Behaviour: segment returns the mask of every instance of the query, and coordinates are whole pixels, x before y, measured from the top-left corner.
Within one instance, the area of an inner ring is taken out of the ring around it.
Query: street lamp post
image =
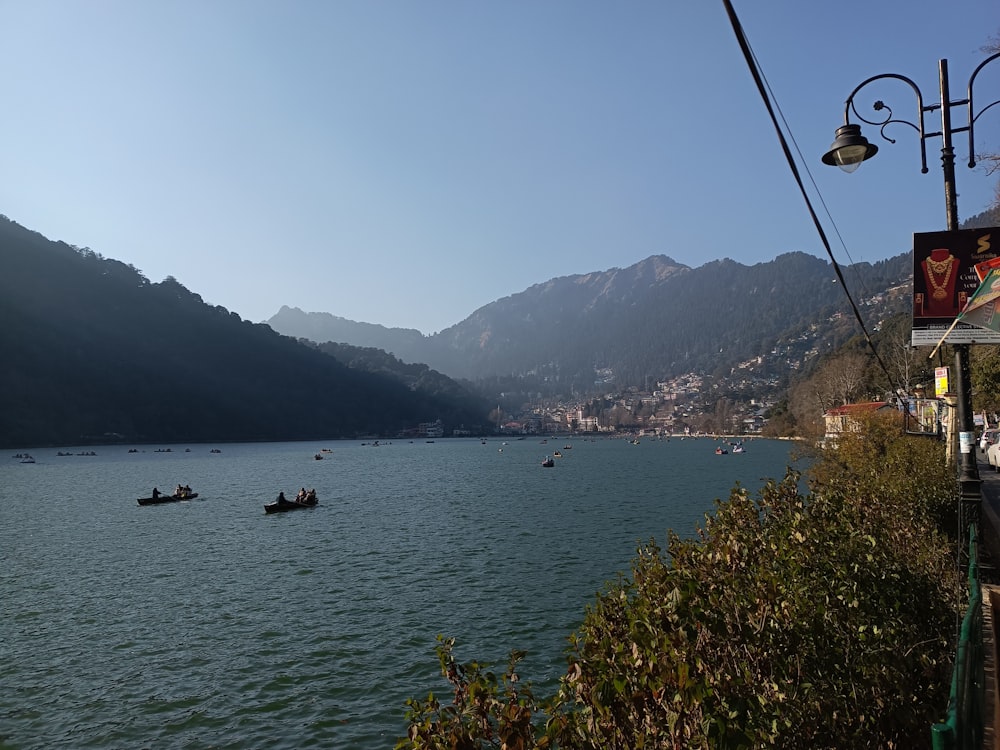
[[[956,231],[959,227],[955,173],[955,159],[952,137],[954,133],[968,132],[970,169],[975,166],[974,125],[979,116],[1000,101],[994,101],[975,113],[973,101],[973,87],[978,74],[986,65],[1000,57],[998,52],[982,61],[969,78],[966,98],[952,101],[950,94],[947,59],[939,59],[939,81],[940,103],[925,106],[920,88],[910,79],[901,75],[890,73],[873,76],[857,86],[845,101],[845,124],[837,129],[835,142],[821,160],[826,164],[838,166],[845,171],[853,172],[865,161],[877,153],[878,147],[868,142],[861,132],[860,125],[850,123],[851,111],[861,121],[880,128],[880,133],[887,142],[896,143],[884,133],[889,124],[905,124],[915,129],[919,137],[922,173],[928,173],[925,140],[940,135],[942,142],[941,155],[948,231]],[[960,435],[958,476],[962,497],[971,500],[979,500],[981,481],[976,460],[969,369],[969,343],[959,343],[954,346],[957,393],[957,419]],[[894,79],[907,83],[916,94],[918,110],[917,123],[893,118],[892,110],[881,101],[876,101],[873,108],[878,112],[886,110],[888,114],[881,120],[867,120],[855,109],[854,98],[867,85],[882,79]],[[937,110],[941,111],[941,131],[928,132],[925,126],[925,116]],[[965,107],[966,125],[956,128],[952,127],[952,108]]]

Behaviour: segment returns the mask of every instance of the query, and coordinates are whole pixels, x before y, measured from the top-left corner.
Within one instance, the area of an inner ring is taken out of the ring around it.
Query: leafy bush
[[[835,492],[849,496],[854,504],[872,514],[894,514],[883,522],[889,526],[901,526],[899,514],[903,514],[920,527],[930,525],[952,537],[957,535],[957,490],[955,482],[955,469],[946,462],[943,442],[927,438],[901,435],[901,421],[898,414],[872,414],[856,418],[857,432],[844,432],[836,444],[822,450],[811,471],[813,490],[819,492]]]
[[[494,676],[473,663],[459,669],[452,659],[452,641],[440,648],[442,671],[456,687],[453,705],[410,701],[410,735],[397,748],[804,748],[929,748],[929,727],[947,703],[955,620],[961,588],[949,542],[936,525],[946,501],[955,503],[954,481],[936,444],[902,436],[890,421],[872,420],[821,455],[810,477],[810,493],[800,493],[801,476],[790,469],[783,480],[767,484],[756,499],[737,485],[693,540],[670,534],[665,555],[653,541],[639,550],[630,575],[597,595],[568,651],[568,670],[555,696],[541,704],[516,688],[516,651],[501,686]]]
[[[526,653],[512,650],[507,668],[500,681],[487,665],[476,662],[460,664],[453,657],[454,639],[445,639],[439,635],[437,649],[441,671],[453,687],[453,698],[451,704],[443,704],[431,693],[425,702],[414,699],[407,701],[410,725],[407,739],[399,742],[396,748],[422,748],[426,750],[470,750],[487,747],[500,747],[510,750],[547,747],[547,743],[536,743],[532,720],[538,709],[529,685],[520,686],[516,666]]]

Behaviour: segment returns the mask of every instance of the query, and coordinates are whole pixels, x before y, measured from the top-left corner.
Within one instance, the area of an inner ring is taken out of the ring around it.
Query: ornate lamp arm
[[[921,173],[928,173],[926,157],[924,118],[925,110],[922,93],[917,85],[910,78],[897,74],[887,73],[874,76],[865,80],[854,89],[846,100],[844,118],[847,125],[850,121],[850,112],[854,112],[855,116],[863,122],[879,127],[881,136],[888,142],[895,144],[895,140],[886,135],[885,129],[888,125],[896,123],[908,125],[917,131],[920,148],[921,162]],[[899,80],[908,84],[915,93],[917,98],[918,114],[918,124],[902,119],[893,119],[891,109],[880,100],[875,102],[873,107],[876,111],[887,110],[888,114],[883,120],[870,120],[861,115],[857,110],[854,100],[855,96],[865,87],[875,81],[886,78]]]
[[[967,96],[969,115],[969,123],[968,127],[969,135],[969,159],[968,166],[971,168],[975,166],[976,160],[974,142],[974,125],[979,116],[995,105],[1000,104],[1000,100],[993,101],[977,113],[974,111],[973,96],[973,87],[975,80],[979,73],[986,65],[995,60],[1000,58],[1000,53],[996,53],[987,58],[979,64],[970,77],[967,89]]]

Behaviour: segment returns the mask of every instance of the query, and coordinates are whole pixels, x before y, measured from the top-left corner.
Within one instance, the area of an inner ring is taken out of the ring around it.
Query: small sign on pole
[[[937,367],[935,370],[935,395],[940,398],[941,397],[948,392],[949,383],[948,382],[949,372],[947,367]]]

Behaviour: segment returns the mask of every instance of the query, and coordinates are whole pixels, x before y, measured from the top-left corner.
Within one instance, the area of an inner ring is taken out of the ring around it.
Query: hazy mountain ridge
[[[659,380],[701,372],[704,407],[728,390],[747,402],[764,388],[777,395],[790,377],[860,332],[830,263],[798,251],[750,267],[725,258],[692,269],[659,254],[627,267],[554,278],[481,307],[459,323],[433,335],[283,307],[268,325],[254,324],[221,307],[212,307],[171,277],[153,284],[132,266],[62,242],[54,242],[0,215],[0,342],[7,355],[0,376],[0,445],[78,444],[114,440],[144,442],[307,439],[368,434],[391,435],[418,422],[446,419],[445,429],[489,430],[482,422],[489,405],[447,375],[475,381],[492,402],[502,390],[515,410],[517,397],[576,396],[630,388],[647,389]],[[887,260],[844,267],[845,278],[872,332],[891,315],[910,310],[912,256],[908,251]],[[967,226],[991,226],[1000,219],[994,210],[972,218]]]
[[[54,242],[0,216],[0,341],[6,356],[0,375],[0,444],[20,446],[120,441],[147,442],[285,440],[351,437],[361,434],[394,435],[397,431],[442,418],[447,428],[488,429],[487,407],[465,393],[461,401],[455,398],[465,389],[435,373],[404,376],[390,360],[380,361],[376,372],[367,372],[359,361],[349,366],[332,356],[219,307],[212,307],[171,278],[153,284],[133,267],[60,242]]]
[[[799,359],[812,349],[826,350],[858,332],[857,323],[818,325],[851,309],[830,262],[796,251],[750,267],[725,258],[693,269],[662,255],[652,256],[629,267],[554,278],[479,308],[461,322],[431,336],[398,336],[400,351],[388,349],[403,359],[422,362],[453,377],[475,379],[528,374],[563,381],[566,392],[593,389],[597,371],[612,371],[618,385],[643,385],[650,377],[667,378],[694,371],[709,373],[728,370],[751,358],[773,358],[776,347],[783,351],[767,374],[787,374],[787,358]],[[366,340],[371,324],[354,324],[340,317],[337,328],[322,326],[330,315],[284,308],[267,322],[281,332],[323,342],[344,334],[353,345],[377,345]],[[888,289],[907,283],[911,271],[908,253],[874,264],[860,263],[843,270],[856,301],[882,297]],[[906,301],[897,295],[867,309],[878,320],[905,309]],[[381,329],[383,343],[391,329]]]

